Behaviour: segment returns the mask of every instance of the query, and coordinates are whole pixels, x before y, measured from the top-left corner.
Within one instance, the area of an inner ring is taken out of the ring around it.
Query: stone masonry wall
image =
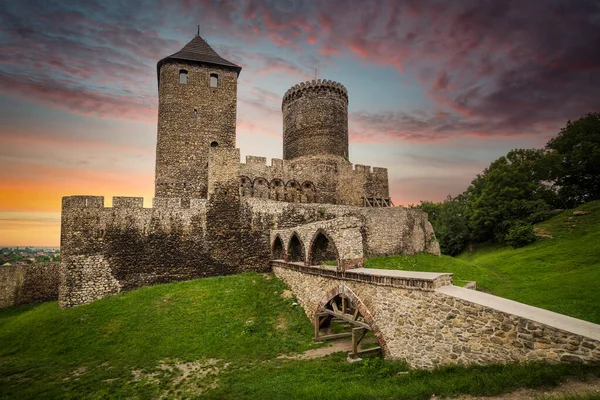
[[[344,86],[336,82],[320,79],[296,85],[286,92],[282,101],[283,124],[283,158],[287,160],[303,156],[318,155],[333,155],[348,159],[348,95]]]
[[[235,148],[236,139],[235,134],[237,98],[237,72],[230,69],[213,66],[183,63],[170,60],[160,67],[159,92],[158,131],[157,139],[155,197],[200,198],[207,198],[207,176],[208,150],[211,146]],[[218,87],[214,88],[210,87],[210,74],[218,74]],[[180,71],[187,71],[187,84],[181,84],[179,80]]]
[[[358,302],[365,319],[371,326],[387,358],[404,359],[413,368],[432,368],[444,365],[462,364],[480,364],[543,360],[549,362],[575,362],[600,363],[600,340],[563,330],[525,318],[450,296],[437,291],[411,290],[305,274],[282,267],[273,267],[274,273],[288,284],[311,320],[316,312],[330,299],[342,292]]]
[[[0,267],[0,308],[32,303],[56,300],[58,297],[58,293],[60,274],[60,263],[56,262],[49,262],[47,263],[36,263],[25,265],[17,265]]]
[[[354,165],[341,157],[326,155],[313,155],[300,157],[290,160],[272,159],[270,167],[266,165],[266,157],[246,156],[246,163],[240,164],[240,195],[244,197],[255,197],[280,201],[308,203],[325,203],[360,206],[364,206],[364,198],[377,198],[389,201],[389,190],[387,168],[373,168],[358,164]],[[282,186],[281,193],[277,189],[278,185]],[[293,183],[294,187],[290,189]]]
[[[361,221],[361,232],[363,239],[365,257],[399,254],[416,254],[422,252],[428,252],[436,255],[440,254],[439,245],[435,238],[433,229],[427,218],[427,214],[419,210],[409,209],[402,207],[378,208],[357,207],[327,204],[294,204],[251,198],[244,198],[242,204],[254,230],[295,228],[297,226],[313,222],[343,217],[354,217]],[[304,244],[305,248],[310,245]]]
[[[363,266],[363,238],[361,232],[362,223],[358,218],[352,217],[341,217],[328,220],[310,223],[293,228],[280,230],[272,230],[270,234],[272,248],[277,237],[282,242],[284,255],[289,255],[289,244],[292,236],[296,235],[300,242],[305,244],[303,248],[304,252],[303,261],[309,265],[314,265],[313,256],[317,245],[316,240],[320,234],[324,234],[333,247],[337,256],[337,265],[340,270],[344,270]]]
[[[239,156],[236,149],[219,149],[209,151],[215,165],[214,180],[209,181],[211,199],[191,199],[188,204],[177,198],[154,198],[154,208],[143,208],[142,198],[113,198],[113,207],[104,207],[104,198],[97,196],[73,196],[63,198],[61,229],[61,250],[65,277],[61,286],[61,305],[65,307],[85,303],[116,292],[152,284],[248,271],[268,271],[271,257],[270,230],[291,228],[311,222],[331,220],[338,217],[354,217],[359,220],[365,256],[389,254],[412,254],[424,251],[439,254],[439,247],[424,213],[399,207],[375,209],[371,208],[315,204],[288,203],[248,198],[241,199],[237,191],[236,169],[222,167],[234,165],[226,161]]]

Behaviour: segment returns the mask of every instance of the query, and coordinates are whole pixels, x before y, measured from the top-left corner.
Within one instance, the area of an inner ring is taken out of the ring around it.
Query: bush
[[[522,247],[531,243],[535,242],[536,236],[532,224],[522,223],[517,223],[512,226],[507,233],[504,238],[505,243],[515,248]]]

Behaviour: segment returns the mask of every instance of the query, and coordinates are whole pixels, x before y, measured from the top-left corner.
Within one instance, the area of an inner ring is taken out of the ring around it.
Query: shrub
[[[536,236],[532,224],[529,224],[520,222],[513,225],[505,236],[504,239],[505,243],[513,247],[514,248],[518,248],[534,242],[536,240]]]

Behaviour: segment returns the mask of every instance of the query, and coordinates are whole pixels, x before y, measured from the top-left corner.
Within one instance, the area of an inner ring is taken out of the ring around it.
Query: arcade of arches
[[[241,176],[239,192],[240,196],[245,197],[251,197],[281,201],[301,203],[313,203],[317,202],[316,190],[315,186],[312,182],[306,181],[301,184],[294,180],[291,180],[286,183],[280,179],[273,179],[270,183],[266,178],[258,177],[253,180],[245,176]]]

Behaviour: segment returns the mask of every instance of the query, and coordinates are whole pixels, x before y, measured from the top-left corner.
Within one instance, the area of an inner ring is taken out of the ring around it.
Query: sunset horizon
[[[534,2],[442,3],[435,1],[330,2],[241,0],[208,2],[135,0],[127,4],[100,1],[52,3],[36,0],[27,3],[7,2],[0,7],[0,209],[0,247],[59,247],[61,197],[76,195],[104,196],[105,206],[111,206],[113,196],[144,197],[144,207],[151,207],[154,188],[158,93],[155,63],[183,48],[198,32],[221,56],[243,67],[238,82],[236,145],[241,151],[241,163],[248,155],[283,159],[281,102],[286,91],[298,83],[316,78],[337,81],[348,89],[350,163],[388,168],[391,199],[396,206],[415,204],[422,200],[439,201],[462,192],[491,162],[515,148],[542,148],[569,121],[600,109],[600,57],[588,47],[600,43],[600,29],[593,17],[600,7],[594,1],[554,2],[540,6]]]

